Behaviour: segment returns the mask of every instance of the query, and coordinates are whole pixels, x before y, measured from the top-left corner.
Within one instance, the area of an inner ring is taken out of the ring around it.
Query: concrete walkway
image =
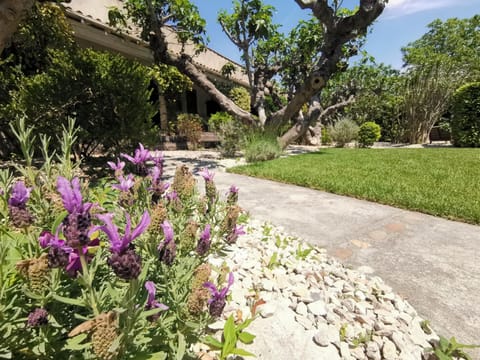
[[[423,318],[428,319],[436,331],[446,337],[455,336],[461,343],[480,344],[480,227],[447,220],[427,215],[319,191],[224,172],[212,153],[181,156],[172,152],[166,154],[167,164],[173,168],[179,162],[187,163],[196,173],[202,167],[216,169],[215,181],[219,190],[224,193],[232,183],[240,188],[239,204],[256,219],[268,221],[277,226],[281,226],[289,233],[315,245],[326,248],[331,255],[340,259],[348,266],[370,268],[373,275],[379,276],[399,294],[410,302]],[[474,359],[480,359],[480,351],[470,351]]]

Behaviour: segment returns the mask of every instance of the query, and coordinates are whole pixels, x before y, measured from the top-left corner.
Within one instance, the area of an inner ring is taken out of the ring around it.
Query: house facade
[[[71,0],[71,2],[63,4],[77,42],[80,46],[117,53],[147,65],[153,65],[154,59],[148,43],[140,39],[134,26],[127,30],[121,32],[109,25],[108,11],[112,7],[123,8],[123,0]],[[228,82],[239,86],[248,87],[248,80],[241,66],[215,51],[208,48],[203,52],[196,54],[193,44],[187,44],[184,48],[185,52],[192,56],[196,65],[212,80],[218,82]],[[175,113],[197,113],[207,120],[211,114],[220,110],[219,105],[204,91],[194,85],[192,91],[182,94],[174,106],[170,106],[162,95],[158,93],[160,106],[159,113],[161,130],[166,131],[168,127],[168,120],[174,120]],[[168,35],[169,41],[169,51],[179,54],[182,49],[173,32]],[[235,69],[227,80],[222,74],[222,67],[227,64],[232,64]]]

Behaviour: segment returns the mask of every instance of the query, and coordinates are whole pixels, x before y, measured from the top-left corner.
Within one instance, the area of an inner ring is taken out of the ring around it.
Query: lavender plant
[[[240,211],[237,204],[238,188],[231,186],[227,205],[219,199],[211,172],[206,173],[207,199],[202,198],[197,191],[194,178],[188,168],[179,168],[171,185],[163,180],[163,157],[154,154],[140,144],[133,156],[122,154],[129,164],[119,160],[105,164],[112,169],[112,177],[100,181],[93,187],[70,157],[75,133],[73,125],[64,129],[60,156],[48,153],[48,139],[41,136],[43,164],[35,168],[33,159],[16,167],[27,183],[13,179],[9,171],[0,171],[0,332],[4,335],[0,345],[0,357],[20,359],[154,359],[194,358],[193,344],[204,339],[207,324],[222,315],[234,274],[230,273],[227,286],[216,284],[205,261],[209,253],[222,250],[243,232],[237,223]],[[24,127],[18,131],[28,156],[33,148],[31,130]],[[130,167],[134,173],[123,173]]]

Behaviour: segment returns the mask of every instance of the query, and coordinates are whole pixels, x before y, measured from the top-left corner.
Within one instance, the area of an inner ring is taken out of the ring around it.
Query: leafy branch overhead
[[[265,97],[272,92],[272,79],[275,74],[281,75],[286,62],[282,60],[300,37],[291,37],[292,41],[283,46],[285,40],[272,20],[274,8],[265,4],[260,0],[236,0],[233,4],[233,13],[229,14],[225,11],[220,12],[218,19],[228,37],[241,51],[250,85],[253,113],[242,109],[218,89],[215,85],[194,63],[195,51],[191,51],[191,47],[196,46],[199,51],[205,46],[205,21],[200,17],[197,7],[188,0],[128,0],[124,2],[127,18],[141,29],[142,38],[150,43],[157,64],[161,63],[174,66],[191,79],[195,85],[201,88],[226,111],[244,123],[252,125],[256,123],[254,113],[258,114],[263,125],[280,125],[296,119],[300,110],[323,90],[332,75],[341,69],[337,65],[355,53],[355,47],[348,44],[366,34],[368,27],[381,13],[385,6],[386,0],[361,0],[355,10],[344,9],[340,1],[295,1],[301,8],[311,10],[315,20],[309,23],[314,35],[305,39],[305,45],[310,47],[310,54],[304,59],[305,73],[297,72],[297,84],[293,86],[287,104],[275,112],[269,114],[265,113]],[[282,138],[282,143],[289,143],[303,134],[293,132],[286,138]],[[319,118],[313,118],[308,125],[313,125]],[[175,48],[175,43],[181,43],[181,49]]]

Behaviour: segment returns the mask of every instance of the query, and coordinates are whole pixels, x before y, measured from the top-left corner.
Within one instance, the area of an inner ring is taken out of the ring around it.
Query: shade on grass
[[[326,149],[319,152],[288,157],[271,161],[232,168],[231,172],[264,178],[369,200],[457,220],[480,224],[480,149],[429,148],[431,149]]]

